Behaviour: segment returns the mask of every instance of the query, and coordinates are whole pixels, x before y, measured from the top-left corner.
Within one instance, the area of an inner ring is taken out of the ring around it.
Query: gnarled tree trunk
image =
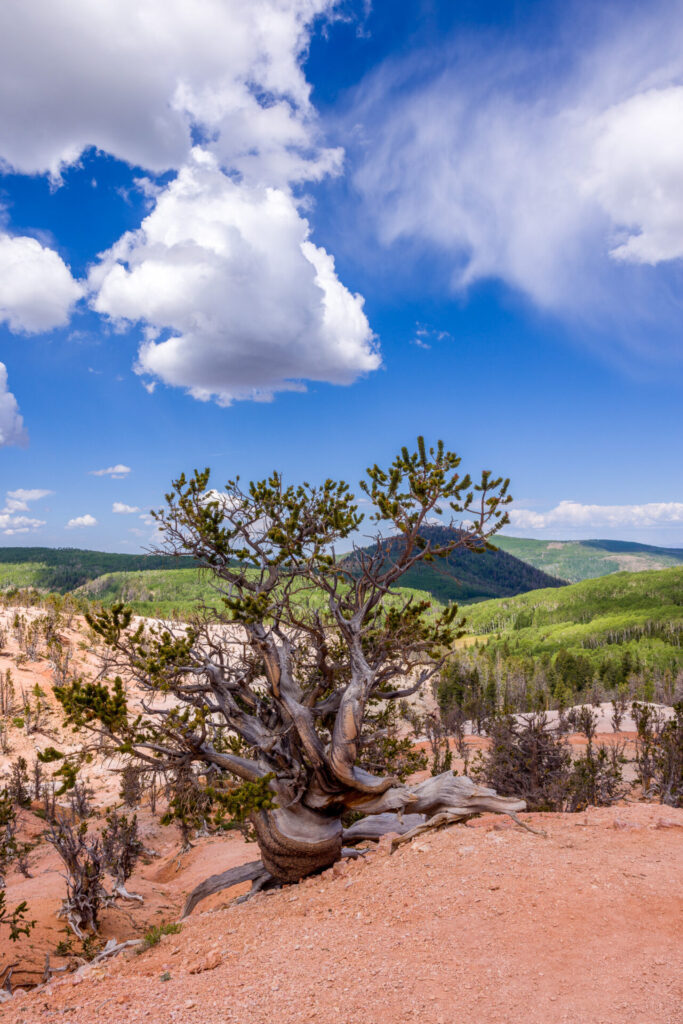
[[[339,804],[324,811],[313,811],[302,802],[290,807],[256,811],[250,816],[256,830],[261,860],[213,876],[195,888],[186,901],[182,916],[187,916],[202,899],[250,879],[257,890],[267,883],[291,884],[330,867],[343,857],[342,841],[348,847],[366,840],[377,840],[389,833],[404,835],[425,825],[438,815],[445,825],[485,811],[514,814],[525,809],[524,800],[499,796],[495,791],[449,771],[413,786],[394,786],[375,797],[350,791],[346,793],[346,809],[362,810],[366,816],[343,830]]]

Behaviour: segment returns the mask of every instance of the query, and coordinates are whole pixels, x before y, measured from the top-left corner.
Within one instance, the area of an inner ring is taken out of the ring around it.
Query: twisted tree
[[[337,552],[361,527],[364,517],[347,484],[328,479],[321,485],[285,486],[279,473],[243,488],[238,478],[227,483],[223,492],[210,489],[208,470],[177,479],[156,517],[166,553],[191,555],[210,573],[218,607],[200,609],[188,624],[134,624],[130,610],[118,605],[88,617],[91,626],[111,649],[112,663],[133,676],[146,697],[141,714],[131,712],[121,678],[112,684],[74,682],[56,691],[72,724],[99,732],[98,739],[150,770],[177,771],[182,765],[201,765],[207,790],[220,813],[250,819],[260,849],[261,861],[208,881],[196,898],[248,876],[257,887],[272,881],[293,882],[335,863],[342,855],[342,844],[392,831],[404,833],[436,816],[449,821],[485,810],[508,812],[525,808],[523,803],[448,772],[413,786],[389,774],[372,774],[362,767],[362,728],[370,705],[404,698],[418,691],[441,667],[462,627],[455,605],[436,613],[431,605],[391,590],[417,562],[441,558],[459,547],[480,551],[507,521],[508,481],[484,471],[478,484],[459,472],[460,458],[441,443],[428,450],[420,437],[414,453],[404,448],[387,471],[374,465],[360,484],[376,532],[373,546],[342,557]],[[421,537],[429,518],[449,510],[456,530],[445,544]],[[341,820],[351,811],[358,820],[346,831]]]

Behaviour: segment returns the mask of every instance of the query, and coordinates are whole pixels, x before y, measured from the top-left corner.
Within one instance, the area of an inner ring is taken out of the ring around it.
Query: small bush
[[[658,797],[661,803],[679,807],[683,806],[683,700],[674,705],[674,718],[666,722],[658,709],[635,702],[632,707],[637,730],[636,757],[640,781],[645,795]]]
[[[549,729],[545,714],[541,713],[523,717],[519,722],[510,715],[494,721],[489,729],[492,742],[490,750],[477,756],[471,773],[474,778],[490,785],[502,795],[519,796],[525,800],[530,811],[579,811],[589,805],[607,806],[624,796],[626,789],[622,779],[623,745],[594,746],[596,716],[590,708],[584,707],[569,716],[572,725],[587,736],[586,752],[573,761],[570,749],[563,731]]]
[[[143,937],[142,944],[137,951],[141,953],[159,944],[162,936],[181,932],[182,928],[182,924],[169,922],[154,926],[147,931]]]
[[[511,715],[496,719],[490,724],[491,749],[487,752],[478,754],[472,766],[471,774],[476,780],[485,782],[503,796],[518,796],[525,800],[529,810],[544,811],[563,810],[566,802],[571,768],[571,754],[564,736],[548,729],[546,715],[542,712],[525,716],[519,723]]]
[[[115,890],[125,890],[125,884],[132,874],[135,866],[144,848],[138,836],[137,818],[135,815],[130,819],[114,810],[107,814],[106,820],[107,824],[101,833],[102,848],[105,865],[115,881]]]

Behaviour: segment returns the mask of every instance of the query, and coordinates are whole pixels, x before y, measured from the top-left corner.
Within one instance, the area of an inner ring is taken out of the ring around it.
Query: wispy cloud
[[[29,503],[40,500],[53,493],[51,490],[34,488],[36,489],[15,489],[6,493],[5,505],[0,512],[0,531],[8,536],[33,532],[46,525],[46,521],[16,513],[29,512]]]
[[[43,498],[52,494],[52,490],[35,488],[33,489],[19,489],[8,491],[6,496],[4,512],[11,512],[28,511],[29,503]]]
[[[609,505],[585,504],[565,499],[545,513],[529,509],[512,509],[509,514],[512,526],[518,529],[543,530],[550,528],[576,528],[627,527],[644,528],[683,524],[683,502],[653,502],[641,504]]]
[[[107,476],[113,479],[124,479],[131,471],[131,467],[122,464],[118,464],[106,468],[90,471],[89,475],[93,475],[99,477]]]
[[[379,237],[386,247],[407,239],[420,252],[426,247],[439,254],[455,288],[462,290],[483,279],[496,278],[526,295],[537,307],[579,320],[592,330],[611,327],[609,343],[669,359],[677,358],[681,259],[683,243],[683,0],[667,0],[647,5],[623,5],[618,21],[597,5],[577,32],[575,3],[549,43],[487,33],[459,35],[426,52],[413,51],[387,62],[363,82],[346,122],[356,182]]]
[[[427,350],[431,349],[433,343],[448,340],[452,340],[452,335],[448,331],[436,329],[425,324],[417,322],[415,326],[415,334],[411,343],[420,348]]]

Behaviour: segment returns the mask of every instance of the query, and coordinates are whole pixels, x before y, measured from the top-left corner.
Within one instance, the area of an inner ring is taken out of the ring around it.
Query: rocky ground
[[[98,1020],[132,1022],[161,1021],[247,1024],[317,1022],[404,1024],[417,1020],[448,1024],[474,1019],[485,1024],[680,1024],[683,1002],[680,949],[682,915],[683,811],[645,804],[633,804],[574,815],[524,815],[525,819],[546,831],[546,837],[533,835],[491,815],[414,842],[389,856],[386,847],[296,886],[231,907],[220,893],[151,951],[80,971],[34,992],[17,994],[0,1009],[0,1018],[11,1024],[58,1021],[85,1024]],[[253,854],[239,839],[208,841],[188,861],[186,884],[214,858],[217,867]],[[169,861],[148,871],[151,889],[173,873],[173,864]]]
[[[455,1024],[474,1018],[483,1024],[560,1024],[683,1024],[680,958],[682,926],[683,811],[645,803],[626,803],[575,815],[523,815],[548,835],[539,837],[491,815],[412,842],[389,857],[386,845],[357,862],[345,862],[322,876],[235,907],[231,902],[247,885],[204,901],[181,929],[141,955],[127,953],[101,966],[87,966],[35,988],[44,976],[46,953],[52,969],[74,964],[54,951],[69,936],[57,915],[65,892],[61,863],[51,847],[41,841],[29,855],[30,879],[12,869],[7,878],[8,904],[26,899],[36,928],[16,944],[0,939],[0,987],[11,967],[15,995],[0,1004],[0,1020],[12,1022],[162,1021],[249,1024],[311,1022],[349,1024],[402,1024],[418,1020]],[[138,939],[152,925],[176,921],[187,893],[205,877],[258,857],[257,849],[237,835],[201,839],[182,856],[177,830],[161,827],[145,803],[139,814],[142,840],[154,854],[139,864],[127,888],[144,896],[144,904],[122,902],[102,913],[101,938]],[[11,668],[18,696],[39,682],[50,708],[39,731],[11,730],[11,750],[0,756],[0,776],[19,754],[32,763],[37,751],[53,743],[63,750],[73,749],[80,739],[61,727],[61,715],[52,694],[53,669],[46,658],[19,663],[9,620],[0,671]],[[104,808],[118,801],[118,777],[96,759],[85,769],[98,810],[89,827],[96,830]],[[63,632],[80,671],[92,675],[98,664],[81,621]],[[22,839],[38,838],[45,823],[30,810],[20,811]],[[598,739],[633,743],[633,733],[613,737],[605,707]],[[487,742],[479,737],[467,737],[472,754]]]

